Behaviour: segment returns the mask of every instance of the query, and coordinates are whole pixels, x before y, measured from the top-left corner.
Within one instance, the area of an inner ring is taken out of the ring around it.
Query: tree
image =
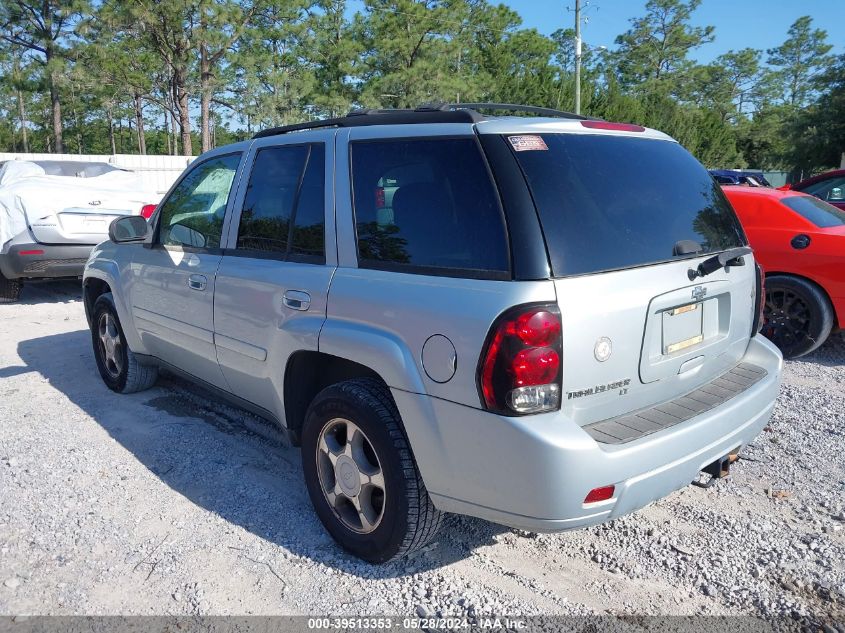
[[[306,38],[311,41],[309,60],[314,66],[314,89],[313,104],[317,112],[332,117],[339,116],[349,111],[357,97],[357,89],[351,78],[356,74],[356,63],[361,51],[361,47],[345,17],[346,0],[321,0],[318,4],[319,11],[311,14],[306,24],[307,30]]]
[[[631,20],[632,27],[625,33],[616,38],[617,49],[616,56],[620,78],[623,86],[627,88],[637,88],[641,83],[652,89],[658,86],[666,93],[683,94],[689,72],[693,64],[688,58],[689,51],[714,40],[714,26],[694,27],[690,25],[691,14],[700,5],[700,0],[649,0],[646,4],[646,16]]]
[[[804,110],[795,120],[791,132],[793,141],[791,158],[794,165],[807,171],[838,167],[845,168],[845,55],[840,55],[824,74],[817,75],[815,80],[816,86],[823,91],[816,103]]]
[[[461,93],[466,84],[459,68],[462,63],[461,32],[466,25],[470,7],[465,0],[366,0],[363,14],[356,15],[355,32],[363,47],[361,59],[363,84],[360,99],[367,106],[415,107],[425,102],[446,101]]]
[[[253,124],[275,126],[303,120],[314,95],[314,70],[308,60],[309,54],[315,54],[313,42],[308,42],[308,29],[303,18],[309,7],[305,2],[275,3],[268,5],[256,15],[254,25],[244,33],[239,46],[232,59],[233,65],[236,69],[233,79],[234,88],[239,106],[235,109],[247,117],[248,130]]]
[[[762,169],[778,169],[786,166],[785,157],[790,141],[786,138],[785,131],[788,118],[785,107],[781,105],[768,104],[756,110],[751,118],[740,120],[736,128],[737,140],[737,146],[744,158],[744,162],[749,166]]]
[[[738,51],[730,51],[720,56],[711,64],[697,68],[693,91],[697,97],[696,101],[716,110],[723,121],[734,120],[745,113],[751,104],[753,94],[761,77],[760,59],[761,51],[749,48]]]
[[[201,105],[201,140],[203,153],[211,149],[210,106],[219,70],[226,56],[241,37],[256,14],[261,8],[261,0],[253,0],[249,2],[233,0],[200,0],[197,9],[197,26],[193,34],[199,60],[200,89]]]
[[[167,87],[167,99],[172,104],[175,115],[172,120],[178,121],[183,155],[193,154],[189,105],[189,75],[192,69],[193,55],[193,32],[197,22],[197,5],[190,0],[170,0],[165,2],[147,3],[140,0],[130,0],[120,3],[104,3],[102,15],[109,19],[112,30],[118,38],[135,41],[156,58],[154,62],[168,68]]]
[[[22,0],[5,0],[0,6],[0,29],[2,29],[2,39],[25,50],[43,66],[50,92],[51,116],[54,143],[53,148],[56,153],[63,152],[63,128],[60,93],[60,86],[64,65],[64,57],[73,42],[74,30],[80,18],[90,12],[89,0],[43,0],[39,3]]]
[[[549,62],[556,49],[555,43],[535,30],[519,28],[522,22],[519,14],[503,5],[491,6],[485,3],[478,3],[471,7],[471,14],[463,37],[461,78],[466,82],[461,92],[465,100],[495,101],[509,103],[522,103],[549,106],[558,106],[558,69]]]
[[[777,68],[776,75],[781,82],[781,100],[793,107],[801,107],[806,105],[813,91],[813,81],[828,68],[833,60],[828,54],[833,47],[826,42],[827,34],[823,29],[812,29],[812,20],[810,16],[802,16],[791,25],[788,31],[789,37],[781,46],[768,50],[768,64]]]
[[[29,139],[27,107],[25,94],[33,91],[36,87],[33,77],[32,62],[27,63],[21,48],[10,44],[7,50],[0,50],[0,89],[7,104],[6,108],[10,124],[13,119],[17,119],[17,125],[20,132],[21,144],[23,152],[29,152]],[[14,129],[10,129],[10,135],[13,145],[16,145]]]
[[[168,107],[167,101],[160,98],[162,76],[159,71],[159,60],[144,40],[124,26],[125,12],[110,4],[103,4],[84,30],[88,42],[80,48],[80,59],[88,74],[93,79],[88,90],[99,97],[98,106],[107,119],[109,139],[112,152],[116,151],[113,123],[114,111],[118,104],[131,103],[136,131],[138,153],[147,154],[146,139],[145,102],[156,102],[163,110]]]

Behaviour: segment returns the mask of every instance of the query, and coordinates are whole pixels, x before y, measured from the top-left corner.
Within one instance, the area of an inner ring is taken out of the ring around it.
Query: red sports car
[[[845,169],[840,169],[826,172],[813,177],[808,178],[792,185],[788,185],[782,188],[807,193],[827,202],[841,209],[845,210]]]
[[[812,352],[825,341],[832,330],[841,328],[845,319],[845,212],[822,200],[800,192],[726,185],[723,190],[737,212],[758,261],[764,269],[766,294],[764,334],[776,344],[788,359]]]

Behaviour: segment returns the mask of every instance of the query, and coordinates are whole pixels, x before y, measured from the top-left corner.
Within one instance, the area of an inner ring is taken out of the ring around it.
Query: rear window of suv
[[[351,144],[352,184],[357,236],[359,266],[401,272],[446,276],[476,278],[510,279],[510,262],[504,217],[492,179],[476,138],[437,138],[358,141]]]
[[[555,277],[571,276],[647,265],[676,259],[673,249],[680,240],[693,240],[703,248],[696,256],[747,244],[740,224],[719,186],[705,169],[676,142],[623,136],[572,134],[542,134],[542,143],[534,142],[526,147],[511,140],[510,144],[525,175],[538,209]]]

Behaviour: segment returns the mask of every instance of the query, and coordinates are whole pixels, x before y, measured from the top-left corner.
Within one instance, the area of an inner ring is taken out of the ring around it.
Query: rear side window
[[[426,274],[492,278],[509,278],[509,255],[503,215],[494,186],[475,138],[445,138],[355,142],[351,146],[352,182],[360,267]]]
[[[783,204],[809,221],[818,227],[823,228],[845,225],[845,213],[830,204],[819,199],[808,195],[787,196],[781,200]]]
[[[267,256],[311,263],[325,263],[325,229],[324,196],[325,151],[323,144],[270,147],[260,150],[256,155],[245,196],[238,230],[237,249],[246,255],[252,252],[259,256]]]
[[[578,275],[647,265],[674,259],[674,245],[683,240],[693,240],[701,246],[700,254],[712,253],[745,244],[745,238],[735,214],[714,179],[687,151],[675,142],[624,136],[573,134],[543,134],[542,142],[514,153],[525,174],[538,209],[555,276]]]

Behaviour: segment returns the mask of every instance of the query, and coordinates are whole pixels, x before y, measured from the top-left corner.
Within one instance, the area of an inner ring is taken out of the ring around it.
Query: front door
[[[215,276],[221,260],[221,242],[228,203],[242,153],[229,153],[210,157],[192,165],[161,205],[157,213],[155,235],[149,248],[137,249],[132,264],[132,280],[128,292],[137,329],[148,353],[200,379],[218,387],[227,387],[217,362],[213,339],[213,307]]]
[[[260,139],[253,144],[236,199],[228,241],[234,248],[225,250],[217,273],[214,306],[215,340],[219,365],[233,393],[284,420],[283,379],[290,355],[301,350],[317,350],[318,335],[325,319],[328,289],[336,262],[334,242],[334,193],[331,184],[334,131],[319,131],[291,140],[282,136]]]

